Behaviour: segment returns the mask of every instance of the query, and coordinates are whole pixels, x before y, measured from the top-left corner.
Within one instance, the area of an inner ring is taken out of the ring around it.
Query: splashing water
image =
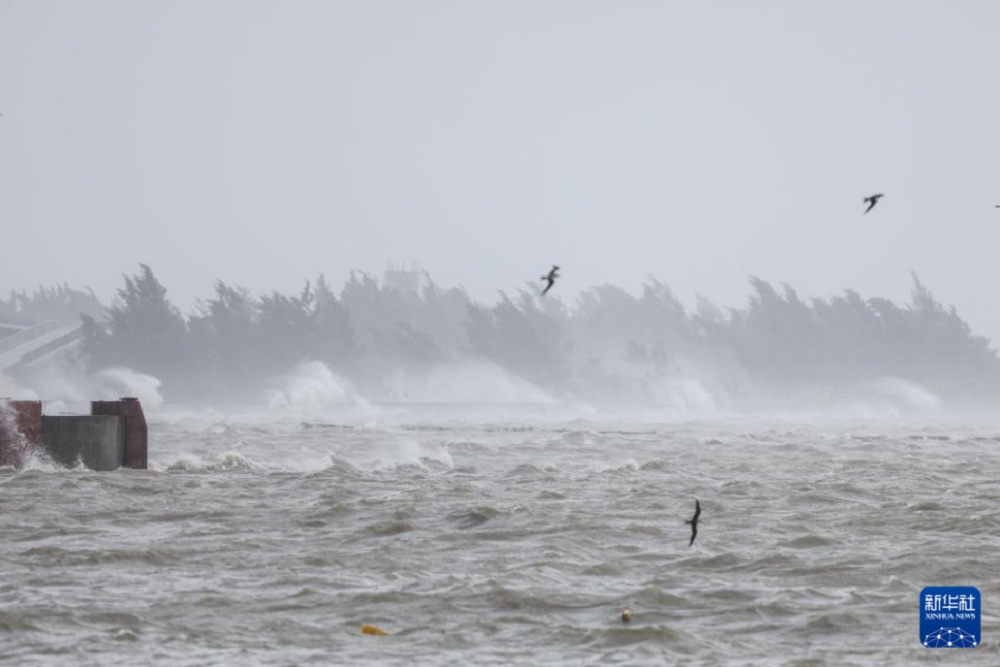
[[[486,403],[495,404],[526,403],[549,404],[556,402],[553,397],[529,381],[514,374],[489,361],[477,359],[471,359],[453,363],[444,364],[419,375],[413,375],[400,372],[391,381],[393,398],[405,397],[410,400],[443,403]]]
[[[341,414],[345,411],[366,414],[377,414],[377,408],[351,390],[346,380],[332,373],[324,363],[315,361],[299,364],[292,373],[278,377],[271,383],[276,387],[270,396],[269,407],[272,413],[280,413],[299,419],[322,419]]]
[[[5,402],[0,401],[0,466],[12,466],[16,468],[21,467],[29,449],[29,445],[18,429],[14,410]]]
[[[938,411],[942,405],[942,401],[928,390],[917,383],[894,377],[885,377],[872,383],[872,388],[877,392],[892,401],[901,403],[904,408],[912,408],[924,413],[932,413]]]
[[[46,404],[46,412],[50,414],[70,411],[70,406],[80,411],[87,411],[91,400],[116,400],[123,397],[135,397],[139,399],[146,413],[158,413],[165,400],[159,390],[161,382],[157,377],[135,371],[127,367],[110,367],[91,375],[53,370],[32,376],[29,380],[22,380],[25,384],[20,384],[5,376],[0,376],[0,396],[7,395],[24,400],[43,400]]]
[[[139,399],[145,412],[157,413],[165,401],[159,390],[161,383],[159,379],[153,376],[137,372],[127,367],[113,367],[101,371],[96,374],[95,398],[112,400],[123,397],[135,397]]]

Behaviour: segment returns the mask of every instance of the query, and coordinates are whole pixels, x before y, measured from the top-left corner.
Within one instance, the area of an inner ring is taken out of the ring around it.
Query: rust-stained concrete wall
[[[91,401],[91,415],[117,415],[123,417],[125,422],[125,452],[123,462],[123,467],[142,469],[147,469],[148,432],[147,425],[141,405],[137,398],[123,398],[117,401]]]
[[[0,465],[11,465],[18,468],[22,466],[32,450],[38,447],[40,440],[42,405],[41,401],[12,401],[0,398]]]
[[[135,398],[124,398],[118,401],[92,401],[91,415],[51,416],[43,415],[41,401],[11,401],[0,398],[0,465],[23,466],[32,450],[42,446],[57,463],[73,467],[79,459],[88,467],[97,470],[115,470],[121,467],[146,469],[147,465],[148,434],[146,422],[140,402]]]

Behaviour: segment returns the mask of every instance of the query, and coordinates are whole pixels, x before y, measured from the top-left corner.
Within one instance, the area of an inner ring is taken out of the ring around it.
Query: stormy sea
[[[407,404],[297,405],[294,400],[261,405],[163,406],[150,415],[149,469],[103,473],[58,467],[38,454],[22,470],[0,469],[0,663],[15,665],[565,665],[828,665],[999,664],[1000,423],[887,412],[857,415],[724,413],[695,417],[647,412],[602,411],[566,404]],[[982,595],[982,635],[973,649],[925,649],[919,628],[920,594],[925,586],[976,586]],[[702,509],[694,544],[688,524],[698,499]]]

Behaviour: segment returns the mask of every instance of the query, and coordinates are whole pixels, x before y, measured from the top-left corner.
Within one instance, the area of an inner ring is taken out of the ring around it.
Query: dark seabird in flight
[[[549,282],[541,294],[544,296],[552,287],[558,275],[559,266],[554,265],[550,272],[546,276],[542,276],[541,279]]]
[[[870,202],[868,207],[864,213],[867,214],[875,205],[880,198],[884,196],[883,194],[879,193],[880,194],[875,194],[868,197],[864,198],[863,202]]]
[[[691,525],[692,532],[689,544],[689,548],[693,543],[697,535],[697,524],[701,511],[699,502],[696,498],[696,510],[691,520],[687,520],[684,522]]]

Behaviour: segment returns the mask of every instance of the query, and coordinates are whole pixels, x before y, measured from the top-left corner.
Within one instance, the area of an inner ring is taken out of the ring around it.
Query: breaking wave
[[[312,361],[299,364],[292,372],[273,379],[268,404],[271,414],[302,420],[316,420],[320,421],[348,416],[376,415],[381,411],[353,390],[347,380],[334,374],[323,362]]]

